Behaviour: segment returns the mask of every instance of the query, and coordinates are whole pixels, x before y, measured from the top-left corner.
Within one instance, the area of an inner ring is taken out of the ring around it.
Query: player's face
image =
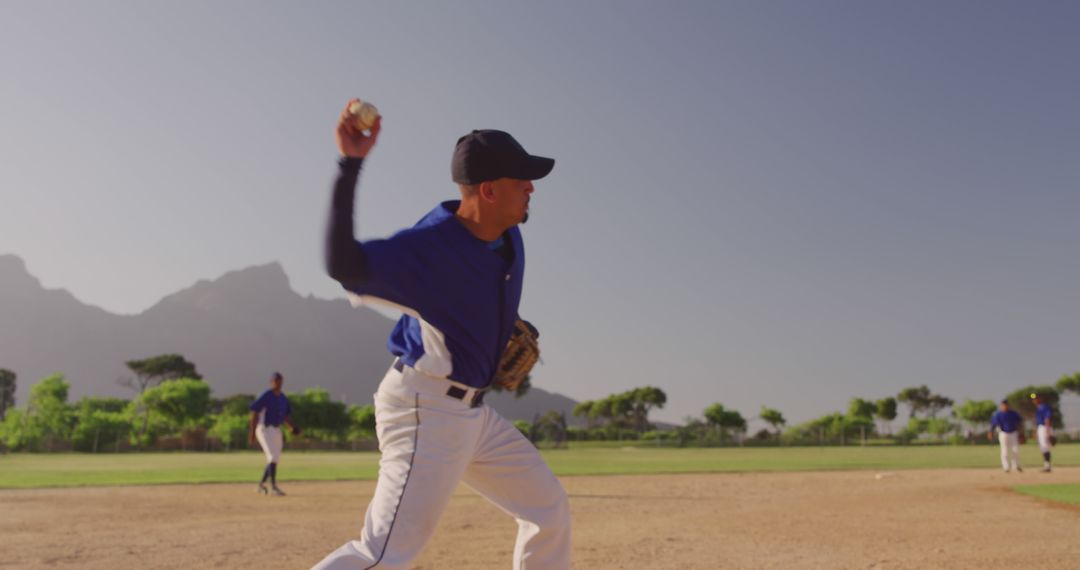
[[[1003,403],[1002,402],[999,406],[999,410],[1003,412],[1008,411],[1009,407],[1007,404]]]
[[[271,388],[275,391],[280,391],[282,387],[283,383],[283,378],[273,378],[271,381]]]
[[[532,181],[507,178],[502,178],[492,182],[495,198],[495,205],[500,213],[500,217],[509,225],[516,225],[527,221],[529,214],[529,202],[534,189]]]

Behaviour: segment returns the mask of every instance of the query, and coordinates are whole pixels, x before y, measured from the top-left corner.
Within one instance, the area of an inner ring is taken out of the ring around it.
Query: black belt
[[[451,385],[446,392],[446,395],[457,400],[465,401],[468,391],[456,386]],[[471,407],[479,407],[483,402],[486,391],[477,390],[469,402],[465,402]],[[405,365],[400,359],[396,359],[393,365],[393,369],[399,372],[404,372]]]

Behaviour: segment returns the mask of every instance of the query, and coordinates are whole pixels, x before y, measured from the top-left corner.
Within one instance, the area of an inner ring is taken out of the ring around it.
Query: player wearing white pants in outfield
[[[1001,461],[1003,470],[1007,473],[1013,467],[1019,472],[1023,471],[1019,459],[1019,447],[1022,442],[1021,440],[1023,425],[1022,419],[1016,411],[1011,410],[1007,401],[1002,399],[998,411],[994,413],[991,419],[991,430],[988,434],[988,438],[992,438],[994,429],[998,430],[998,439],[1001,450]]]
[[[300,430],[291,419],[291,406],[286,395],[282,392],[283,376],[275,371],[271,378],[271,388],[265,391],[250,405],[251,415],[249,434],[249,444],[257,440],[266,457],[266,464],[262,478],[257,488],[259,493],[280,496],[286,494],[278,487],[276,477],[283,446],[282,424],[288,424],[292,429],[293,434],[299,434]],[[266,487],[267,479],[271,481],[271,490]]]
[[[459,482],[464,482],[517,520],[518,532],[513,554],[514,570],[565,570],[570,568],[570,514],[567,495],[534,446],[510,423],[482,401],[496,377],[500,360],[518,318],[524,271],[524,245],[518,225],[526,220],[534,181],[547,175],[555,161],[530,155],[508,134],[500,131],[475,131],[458,139],[452,163],[452,178],[459,186],[461,200],[441,203],[414,226],[384,240],[355,241],[353,224],[354,192],[362,163],[382,127],[379,118],[365,136],[346,110],[337,128],[338,145],[343,155],[333,193],[326,251],[328,274],[343,285],[355,302],[382,301],[403,311],[387,345],[397,358],[375,394],[376,429],[382,454],[378,481],[359,535],[328,555],[314,567],[321,570],[405,569],[426,544]]]
[[[283,446],[283,436],[280,427],[274,426],[267,426],[261,423],[256,427],[256,438],[266,457],[267,464],[275,464],[280,461],[281,453]]]
[[[1037,394],[1033,394],[1032,396],[1036,405],[1036,414],[1035,421],[1036,425],[1035,436],[1044,459],[1043,473],[1052,471],[1051,458],[1051,450],[1054,443],[1053,434],[1052,416],[1053,414],[1051,406],[1045,401],[1043,397]]]
[[[1023,471],[1019,461],[1019,455],[1020,443],[1019,438],[1020,434],[1017,432],[1009,432],[999,431],[998,436],[1001,452],[1001,461],[1003,470],[1007,472],[1010,470],[1010,465],[1018,471]]]

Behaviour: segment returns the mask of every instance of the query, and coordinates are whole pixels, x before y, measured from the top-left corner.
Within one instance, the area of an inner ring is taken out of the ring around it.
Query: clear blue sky
[[[379,105],[386,128],[362,179],[357,219],[362,236],[382,236],[413,222],[438,201],[455,195],[448,171],[453,141],[472,128],[502,128],[515,134],[531,152],[557,158],[555,172],[539,184],[525,235],[529,250],[524,314],[542,328],[545,361],[536,383],[582,400],[649,383],[666,389],[670,405],[659,417],[678,420],[717,400],[754,416],[762,403],[778,407],[794,421],[845,408],[849,396],[880,397],[921,382],[952,397],[994,398],[1023,383],[1049,381],[1080,368],[1080,159],[1079,4],[1067,2],[379,2],[6,2],[0,4],[0,253],[17,253],[47,286],[67,288],[82,300],[117,312],[138,313],[164,295],[235,268],[281,260],[298,293],[340,296],[321,268],[321,235],[334,163],[333,122],[347,98],[358,95]]]

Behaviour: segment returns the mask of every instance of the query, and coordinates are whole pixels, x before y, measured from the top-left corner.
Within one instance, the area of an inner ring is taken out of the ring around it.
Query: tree
[[[730,431],[736,433],[744,432],[748,423],[737,410],[729,410],[719,403],[714,403],[705,409],[703,414],[706,420],[709,424],[718,428],[722,438]]]
[[[130,418],[124,412],[129,402],[119,398],[106,398],[88,397],[80,400],[76,405],[74,411],[76,421],[72,437],[73,446],[77,450],[97,453],[102,446],[118,444],[125,433],[129,433],[131,429]]]
[[[600,400],[594,401],[588,412],[588,417],[591,423],[596,424],[606,424],[613,420],[612,403],[611,397]]]
[[[589,413],[589,417],[594,420],[601,420],[610,433],[627,426],[630,422],[628,415],[633,408],[633,402],[629,392],[610,395],[601,400],[595,401]]]
[[[877,410],[877,406],[875,402],[871,400],[867,400],[857,397],[853,397],[849,402],[848,412],[841,421],[840,429],[843,436],[854,435],[858,434],[860,438],[865,439],[867,432],[873,433],[875,427],[874,418]]]
[[[631,415],[634,426],[641,434],[649,428],[648,415],[651,410],[655,408],[663,408],[666,402],[666,395],[661,389],[650,386],[633,389],[625,394],[630,403],[629,415]]]
[[[348,439],[354,442],[358,440],[367,439],[375,437],[376,431],[376,418],[374,406],[370,404],[363,406],[359,406],[353,405],[348,407],[347,413],[349,420]]]
[[[953,431],[957,428],[957,425],[955,424],[947,418],[941,418],[931,417],[925,420],[926,430],[929,434],[937,436],[940,439],[944,440],[944,436]]]
[[[514,392],[516,398],[520,398],[526,395],[531,388],[531,375],[527,375],[523,381],[517,387]],[[497,392],[503,392],[507,390],[498,384],[492,383],[491,386],[492,391]]]
[[[897,400],[892,397],[887,397],[879,400],[875,403],[876,409],[874,414],[877,419],[883,422],[884,425],[889,426],[893,420],[897,417]],[[891,433],[891,428],[888,432]]]
[[[872,420],[876,412],[877,408],[875,402],[856,397],[849,400],[849,404],[847,416],[855,418],[864,418],[868,420]]]
[[[760,416],[762,420],[771,425],[775,431],[777,438],[779,439],[781,431],[781,427],[787,423],[782,413],[776,409],[765,407],[764,404],[761,408]]]
[[[910,408],[910,412],[909,417],[914,417],[923,411],[930,417],[935,417],[942,410],[949,407],[953,404],[953,400],[939,394],[933,394],[926,385],[916,387],[910,387],[903,390],[898,394],[897,399],[899,402],[907,404]]]
[[[3,423],[3,435],[5,446],[14,449],[38,450],[42,448],[51,449],[59,442],[69,440],[74,418],[71,407],[67,402],[69,385],[62,374],[55,374],[41,380],[31,388],[29,399],[24,409],[15,408],[8,413]]]
[[[202,379],[201,375],[195,370],[195,365],[178,354],[164,354],[140,360],[131,360],[124,363],[135,374],[135,378],[123,378],[118,382],[124,386],[131,388],[141,395],[149,388],[167,380],[179,378]]]
[[[541,441],[550,441],[554,443],[556,447],[561,447],[565,446],[567,430],[565,416],[562,412],[555,410],[550,410],[542,416],[538,415],[531,428],[531,440],[535,443]]]
[[[150,420],[149,411],[143,404],[142,397],[148,389],[158,385],[167,380],[172,380],[178,378],[186,378],[198,380],[202,378],[195,369],[195,365],[178,354],[164,354],[140,360],[131,360],[124,363],[135,374],[134,378],[122,378],[118,380],[121,385],[132,389],[138,396],[134,402],[134,407],[128,411],[134,415],[142,415],[142,425],[135,437],[140,445],[146,444]]]
[[[724,415],[727,411],[725,407],[720,403],[714,403],[703,410],[703,414],[708,424],[715,426],[719,426],[723,422]]]
[[[928,420],[923,418],[911,417],[908,422],[899,435],[900,441],[907,442],[916,439],[922,434],[927,432],[928,428]]]
[[[587,428],[590,429],[594,427],[594,422],[595,418],[592,415],[592,410],[595,404],[593,400],[588,400],[576,404],[572,411],[572,415],[575,417],[579,417],[585,419]]]
[[[1031,395],[1036,394],[1041,396],[1045,403],[1049,404],[1052,410],[1052,426],[1059,429],[1063,427],[1063,419],[1059,408],[1060,395],[1055,387],[1047,385],[1041,386],[1030,385],[1016,390],[1007,395],[1006,399],[1010,405],[1014,409],[1027,421],[1034,422],[1036,407]]]
[[[590,429],[598,423],[603,423],[609,432],[621,428],[632,428],[640,433],[649,429],[648,415],[654,409],[662,408],[666,402],[666,395],[661,389],[651,386],[644,386],[620,393],[612,394],[600,400],[580,402],[573,408],[572,415],[585,418]]]
[[[978,401],[967,399],[960,405],[954,408],[954,414],[960,419],[971,426],[973,433],[980,433],[986,430],[984,427],[990,422],[993,414],[997,409],[997,404],[991,400],[980,400]]]
[[[929,399],[926,404],[927,414],[930,418],[935,418],[939,412],[953,405],[953,400],[942,395],[934,394]]]
[[[4,369],[0,369],[0,421],[4,420],[7,410],[15,407],[16,378],[16,374],[10,370]]]
[[[909,417],[914,417],[920,412],[926,409],[929,404],[931,396],[931,393],[926,384],[918,387],[911,387],[903,389],[897,396],[897,401],[908,405],[910,409]]]
[[[1062,393],[1072,392],[1080,396],[1080,371],[1071,375],[1063,375],[1058,381],[1056,385],[1057,390]]]
[[[526,420],[514,420],[513,424],[526,439],[530,439],[531,435],[532,427],[532,423]]]
[[[234,445],[246,443],[250,424],[249,416],[245,415],[229,414],[223,414],[213,416],[208,434],[212,437],[218,439],[225,445],[226,451],[229,451]]]
[[[210,406],[210,413],[228,415],[236,415],[245,417],[249,417],[251,404],[257,397],[252,394],[236,394],[222,399],[212,399]]]
[[[0,450],[6,447],[15,450],[27,448],[28,435],[26,429],[25,410],[18,408],[12,408],[6,415],[4,420],[0,422]]]
[[[711,435],[717,433],[717,429],[698,418],[690,417],[685,417],[683,425],[676,427],[674,437],[679,441],[679,447],[685,447],[688,442],[695,441],[703,443],[708,443]]]
[[[250,412],[249,407],[256,396],[249,394],[237,394],[221,399],[212,399],[209,407],[211,416],[208,435],[222,442],[227,450],[231,450],[233,446],[246,444],[250,423]]]
[[[332,400],[328,391],[319,387],[307,388],[303,393],[290,395],[289,399],[292,409],[291,417],[300,428],[304,430],[304,436],[322,440],[340,442],[345,440],[350,429],[350,419],[346,405],[342,402]]]
[[[814,442],[844,440],[860,436],[867,432],[873,432],[874,424],[872,417],[846,415],[839,412],[825,415],[816,419],[792,427],[787,430],[785,437],[795,441]]]
[[[151,413],[162,421],[161,425],[166,431],[183,433],[201,424],[205,419],[210,403],[210,387],[203,380],[181,377],[146,390],[136,401],[145,412],[144,429],[139,435],[141,443],[148,443],[146,427]]]

